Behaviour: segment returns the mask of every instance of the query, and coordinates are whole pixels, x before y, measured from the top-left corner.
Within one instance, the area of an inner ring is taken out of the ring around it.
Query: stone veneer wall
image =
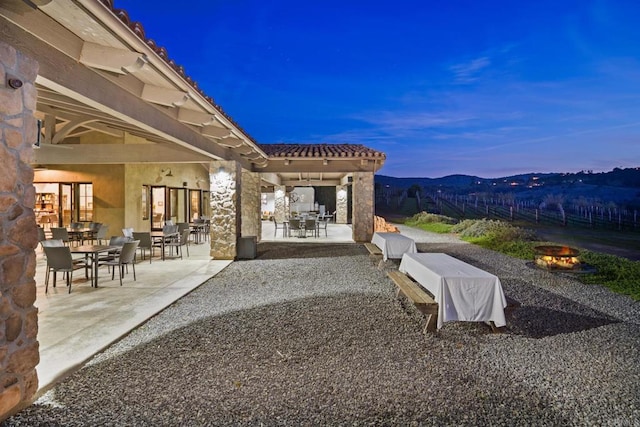
[[[288,217],[288,208],[286,204],[286,186],[282,186],[276,185],[274,188],[274,217],[277,222],[281,222],[285,221]]]
[[[371,172],[355,172],[353,176],[353,185],[352,189],[353,205],[352,209],[353,239],[357,242],[370,242],[373,235],[374,225],[374,174]]]
[[[36,299],[35,270],[35,248],[38,242],[34,211],[35,191],[33,184],[33,171],[30,165],[33,155],[32,145],[37,137],[37,127],[34,113],[36,106],[36,91],[34,84],[38,69],[38,62],[24,56],[9,45],[0,42],[0,164],[2,168],[0,175],[0,421],[30,402],[37,390],[38,380],[35,368],[39,361],[39,347],[37,339],[37,309],[33,305]],[[14,78],[22,82],[22,86],[14,89],[7,84],[8,78]]]
[[[348,220],[348,189],[346,185],[340,185],[336,187],[336,215],[335,222],[339,224],[346,224]]]
[[[256,236],[258,241],[260,241],[262,232],[261,209],[261,182],[259,173],[251,172],[243,169],[241,176],[242,181],[241,186],[242,193],[241,198],[241,236]]]
[[[211,224],[210,235],[211,247],[210,254],[212,258],[234,260],[237,254],[237,240],[240,235],[241,178],[241,167],[236,161],[213,161],[210,165],[211,194],[210,198],[211,214]],[[220,172],[221,166],[225,171]]]

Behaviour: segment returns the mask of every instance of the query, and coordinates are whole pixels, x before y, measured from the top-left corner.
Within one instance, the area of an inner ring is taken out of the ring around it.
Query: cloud
[[[449,68],[455,75],[454,81],[457,83],[464,84],[471,83],[479,79],[478,74],[484,69],[491,65],[491,60],[486,55],[472,60],[468,62],[453,65]]]

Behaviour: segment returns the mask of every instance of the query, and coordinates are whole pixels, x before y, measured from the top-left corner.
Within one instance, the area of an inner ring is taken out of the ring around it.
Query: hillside
[[[381,175],[376,175],[375,180],[377,191],[390,190],[414,190],[418,187],[423,195],[438,192],[451,193],[460,195],[479,194],[510,194],[520,199],[541,200],[549,195],[558,195],[568,201],[583,200],[602,203],[614,203],[622,207],[640,209],[640,168],[616,169],[608,172],[596,173],[585,171],[577,173],[552,173],[540,174],[532,173],[496,178],[485,178],[474,176],[457,174],[438,178],[398,178]]]

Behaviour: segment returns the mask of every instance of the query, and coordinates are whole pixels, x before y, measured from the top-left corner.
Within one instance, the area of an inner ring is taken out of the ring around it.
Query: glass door
[[[153,186],[151,189],[151,216],[152,222],[151,226],[152,230],[161,230],[164,224],[166,212],[166,187],[160,187]]]

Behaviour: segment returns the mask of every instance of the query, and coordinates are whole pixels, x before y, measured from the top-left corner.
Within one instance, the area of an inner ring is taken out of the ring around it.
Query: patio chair
[[[286,237],[287,233],[287,228],[286,223],[280,223],[280,224],[276,221],[275,217],[271,217],[272,222],[273,222],[275,227],[274,232],[274,237],[277,237],[277,233],[278,229],[282,229],[283,231],[283,238]]]
[[[317,224],[318,224],[316,219],[307,218],[305,221],[305,237],[307,233],[311,232],[313,237],[318,237],[318,235]]]
[[[319,221],[317,231],[319,235],[320,231],[320,230],[324,229],[325,233],[325,237],[327,237],[328,236],[327,231],[328,224],[330,220],[329,216],[321,221]]]
[[[291,232],[293,231],[297,231],[299,237],[302,230],[300,219],[293,218],[289,220],[288,235],[290,238],[291,236]]]
[[[187,249],[187,256],[189,256],[188,242],[190,234],[190,230],[188,229],[183,230],[178,239],[173,239],[166,243],[165,244],[165,248],[167,247],[171,248],[176,247],[176,257],[179,253],[180,258],[183,259],[183,252],[182,248],[184,245]]]
[[[129,228],[123,228],[122,230],[123,236],[129,238],[129,239],[133,239],[133,233],[134,229],[131,227],[127,227]]]
[[[125,243],[132,241],[132,239],[124,236],[111,236],[109,241],[108,246],[123,247]],[[102,265],[103,262],[110,261],[116,259],[120,249],[115,249],[104,253],[98,256],[99,265]]]
[[[64,242],[65,245],[68,245],[70,241],[69,234],[66,228],[62,227],[52,227],[51,230],[52,235],[52,239],[56,240],[60,240]]]
[[[140,242],[136,240],[132,241],[129,241],[124,244],[118,255],[114,259],[103,262],[99,265],[106,265],[114,268],[111,270],[112,276],[112,280],[114,279],[116,266],[118,268],[119,274],[120,286],[122,286],[122,281],[125,271],[125,266],[131,265],[133,271],[134,281],[136,281],[135,262],[134,262],[137,249]]]
[[[151,263],[153,252],[153,243],[151,237],[151,232],[133,232],[133,239],[139,241],[138,250],[139,248],[143,261],[145,258],[145,254],[148,249],[149,252],[149,258]]]
[[[53,271],[53,288],[56,284],[56,273],[61,272],[66,273],[66,281],[68,289],[68,293],[71,293],[71,286],[74,269],[75,270],[83,268],[87,269],[89,265],[83,261],[85,260],[73,260],[70,247],[62,245],[63,246],[55,246],[47,245],[43,246],[47,260],[47,268],[45,278],[45,293],[48,293],[48,288],[50,272]],[[60,244],[56,242],[55,245]]]
[[[100,224],[100,225],[95,236],[95,239],[98,244],[102,244],[102,242],[106,241],[109,227],[107,224]]]

